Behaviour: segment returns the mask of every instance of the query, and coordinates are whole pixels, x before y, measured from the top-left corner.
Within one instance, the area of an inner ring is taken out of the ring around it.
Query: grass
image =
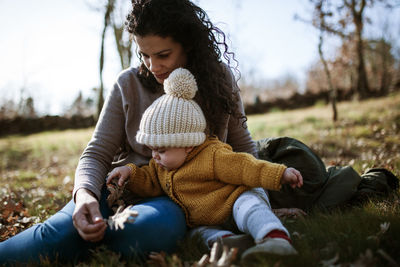
[[[32,216],[39,216],[40,219],[45,219],[61,208],[70,199],[73,186],[74,171],[80,155],[90,138],[93,129],[86,129],[82,130],[72,130],[53,132],[46,132],[24,136],[9,136],[0,138],[0,188],[2,188],[0,195],[0,200],[6,198],[11,194],[16,196],[19,200],[23,200],[23,203]]]
[[[331,108],[321,102],[313,107],[289,111],[278,111],[266,114],[249,116],[248,121],[249,129],[254,139],[278,136],[290,136],[298,139],[311,147],[323,160],[327,165],[352,165],[360,174],[369,168],[378,166],[390,169],[399,177],[400,171],[400,92],[387,97],[359,102],[346,102],[338,104],[339,120],[334,124],[331,119]],[[349,266],[353,265],[366,266],[398,266],[400,262],[400,198],[398,192],[387,198],[373,199],[363,205],[344,209],[337,209],[330,213],[315,211],[301,219],[285,219],[284,223],[292,234],[293,243],[300,255],[285,257],[254,258],[241,266]],[[4,218],[4,206],[0,212],[0,240],[7,238],[36,222],[44,220],[61,208],[70,199],[73,186],[74,171],[80,155],[90,138],[94,128],[79,130],[55,131],[23,136],[17,135],[0,138],[0,201],[20,210],[28,217],[35,218],[30,222],[17,224]],[[123,262],[118,255],[100,247],[90,260],[79,264],[79,266],[140,266],[139,262]],[[172,266],[180,261],[192,263],[200,258],[206,249],[200,247],[198,240],[185,240],[177,253],[177,258],[171,255],[167,257]],[[43,262],[44,266],[63,266],[58,263]]]
[[[284,222],[292,234],[294,245],[299,252],[299,256],[289,257],[282,257],[254,259],[253,266],[274,266],[279,262],[281,266],[327,266],[330,261],[330,266],[339,264],[343,266],[362,264],[358,266],[385,266],[389,265],[388,259],[382,257],[380,253],[384,252],[394,262],[400,262],[400,258],[397,251],[400,247],[400,232],[399,199],[397,198],[389,202],[372,201],[366,204],[362,207],[355,207],[350,210],[345,211],[337,210],[329,214],[316,212],[307,216],[306,218]],[[389,224],[389,229],[385,232],[381,228]],[[368,253],[371,253],[369,257],[365,258]]]

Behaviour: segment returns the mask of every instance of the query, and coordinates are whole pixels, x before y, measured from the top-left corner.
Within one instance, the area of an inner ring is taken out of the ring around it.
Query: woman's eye
[[[166,58],[170,55],[168,54],[160,54],[159,57],[162,58]]]

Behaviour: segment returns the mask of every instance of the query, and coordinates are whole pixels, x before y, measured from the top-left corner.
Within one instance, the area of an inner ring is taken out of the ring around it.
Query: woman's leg
[[[166,196],[150,198],[141,201],[130,209],[138,211],[138,215],[133,224],[126,224],[123,230],[107,230],[103,243],[110,249],[122,254],[123,257],[130,257],[153,251],[158,252],[162,251],[169,252],[173,252],[176,248],[177,242],[183,238],[186,232],[185,216],[181,208]]]
[[[73,261],[81,254],[86,252],[93,245],[81,239],[72,222],[72,215],[75,205],[71,200],[64,208],[52,216],[43,223],[37,224],[5,241],[0,243],[0,264],[9,263],[38,263],[41,257],[47,257],[52,260],[59,256],[60,259],[67,259]]]
[[[110,249],[127,257],[140,254],[151,251],[161,251],[172,252],[176,247],[177,241],[183,237],[186,231],[185,217],[180,207],[167,197],[157,197],[143,200],[132,208],[138,211],[139,215],[133,224],[127,224],[125,229],[116,231],[108,229],[104,239],[98,243],[87,242],[82,239],[74,227],[72,221],[72,216],[75,206],[74,202],[70,201],[63,209],[55,214],[43,223],[35,225],[13,237],[5,241],[0,243],[0,264],[18,262],[18,263],[31,262],[39,262],[41,257],[47,257],[51,260],[58,259],[72,262],[79,258],[88,254],[88,250],[94,248],[98,245],[104,245]],[[108,218],[113,212],[108,207],[106,201],[106,191],[104,186],[100,203],[100,209],[104,218]]]

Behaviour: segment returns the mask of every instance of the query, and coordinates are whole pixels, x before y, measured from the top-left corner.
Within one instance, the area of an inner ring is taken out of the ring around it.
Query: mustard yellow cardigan
[[[133,164],[128,164],[133,170],[126,188],[141,197],[157,196],[166,194],[183,209],[186,217],[187,225],[191,227],[201,225],[219,225],[228,219],[231,214],[233,204],[240,194],[254,187],[261,187],[271,190],[280,190],[280,180],[286,166],[257,159],[253,156],[247,153],[233,152],[231,147],[214,137],[208,137],[204,143],[196,147],[190,152],[182,166],[178,169],[168,171],[157,165],[152,158],[147,166],[138,167]]]

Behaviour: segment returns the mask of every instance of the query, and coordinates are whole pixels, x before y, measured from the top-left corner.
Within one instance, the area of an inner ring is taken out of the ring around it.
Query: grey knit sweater
[[[137,143],[135,137],[138,130],[142,114],[153,101],[163,94],[163,92],[156,93],[152,93],[145,89],[138,79],[136,68],[131,68],[121,72],[107,97],[92,137],[81,156],[76,170],[73,197],[78,189],[85,188],[94,193],[99,200],[101,188],[105,181],[106,176],[112,167],[133,163],[140,166],[148,163],[151,157],[151,150],[144,146]],[[224,126],[222,131],[218,135],[220,140],[231,145],[234,151],[251,153],[257,157],[256,147],[250,136],[249,132],[227,115],[224,121],[220,121]],[[232,87],[234,91],[238,91],[234,77],[229,70],[228,75],[232,82]],[[243,111],[242,102],[240,105]]]

